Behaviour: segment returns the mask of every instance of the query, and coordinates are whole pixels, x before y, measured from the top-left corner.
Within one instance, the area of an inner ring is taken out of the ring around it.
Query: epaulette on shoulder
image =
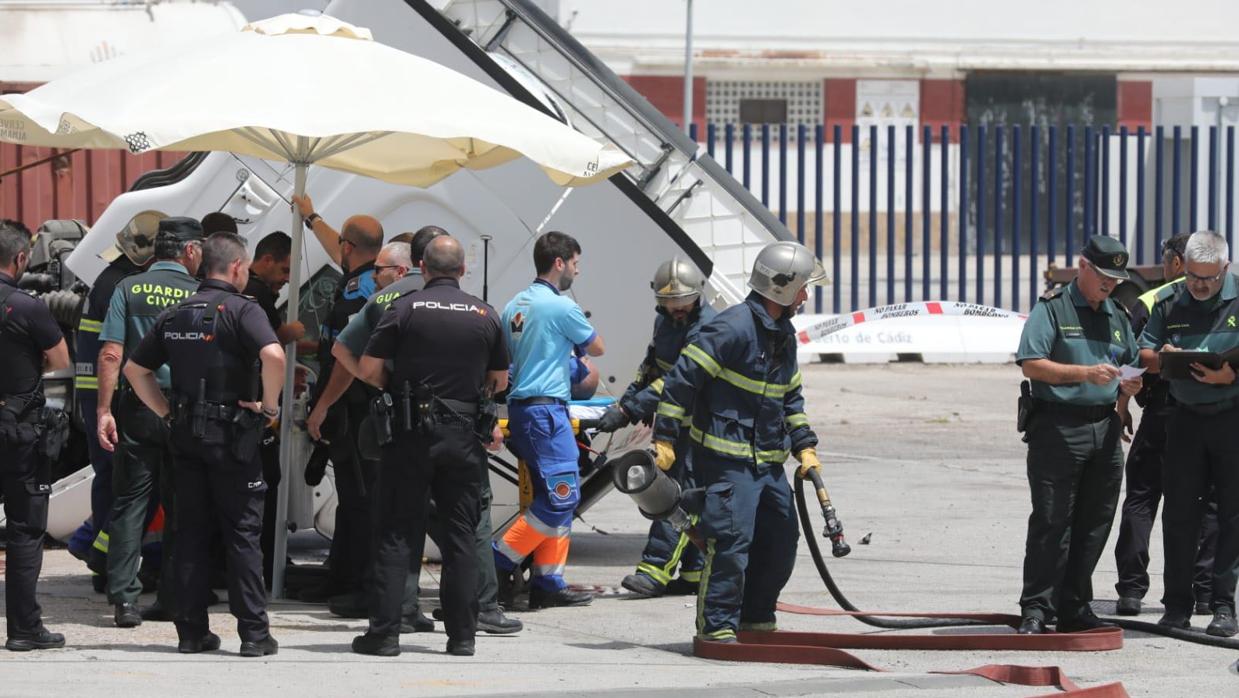
[[[1155,302],[1161,302],[1175,297],[1185,286],[1185,280],[1181,279],[1167,284],[1158,289],[1155,298]]]
[[[1047,290],[1041,295],[1040,300],[1047,301],[1057,298],[1063,294],[1068,286],[1065,285],[1061,285]]]

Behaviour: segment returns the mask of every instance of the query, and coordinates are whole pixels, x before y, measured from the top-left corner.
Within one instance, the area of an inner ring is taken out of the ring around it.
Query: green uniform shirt
[[[101,342],[113,342],[123,344],[126,359],[156,322],[159,315],[165,310],[182,302],[197,290],[199,282],[180,263],[169,261],[160,261],[153,264],[149,270],[126,278],[118,284],[113,294],[99,337]],[[155,371],[155,376],[160,386],[166,388],[170,387],[170,372],[165,364]]]
[[[1239,279],[1227,273],[1219,293],[1204,301],[1196,301],[1187,289],[1184,281],[1178,281],[1160,290],[1149,319],[1139,340],[1139,347],[1158,350],[1167,343],[1185,350],[1207,351],[1222,353],[1239,346],[1239,289]],[[1205,405],[1239,397],[1239,384],[1220,386],[1207,384],[1191,379],[1169,380],[1171,393],[1178,402],[1191,405]]]
[[[360,358],[364,353],[371,336],[388,307],[399,297],[421,290],[424,286],[424,280],[420,272],[411,272],[370,297],[361,311],[350,318],[348,323],[335,340],[341,343],[356,357]]]
[[[1118,366],[1135,364],[1138,359],[1138,348],[1127,317],[1112,299],[1107,298],[1094,311],[1073,281],[1064,288],[1052,291],[1034,307],[1025,324],[1016,357],[1016,363],[1034,359],[1048,359],[1060,364],[1089,365],[1108,363]],[[1119,383],[1117,379],[1102,387],[1088,382],[1053,385],[1035,380],[1031,381],[1033,396],[1040,400],[1086,406],[1113,404],[1118,398]]]

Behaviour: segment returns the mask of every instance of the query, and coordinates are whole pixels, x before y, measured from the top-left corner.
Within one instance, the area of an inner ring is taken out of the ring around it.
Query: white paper
[[[1120,366],[1120,380],[1127,380],[1139,377],[1146,372],[1146,368],[1138,368],[1130,366]]]

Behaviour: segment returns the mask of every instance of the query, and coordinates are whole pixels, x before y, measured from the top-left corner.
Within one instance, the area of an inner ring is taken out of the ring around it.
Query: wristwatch
[[[261,411],[263,415],[269,418],[273,418],[277,417],[280,413],[280,407],[276,406],[270,411],[264,406]]]
[[[314,221],[322,219],[320,215],[316,213],[312,213],[305,217],[304,222],[305,228],[312,230]]]

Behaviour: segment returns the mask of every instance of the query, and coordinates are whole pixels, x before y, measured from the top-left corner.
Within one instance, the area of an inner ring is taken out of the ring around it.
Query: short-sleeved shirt
[[[359,357],[364,353],[370,338],[386,310],[398,298],[420,290],[424,287],[424,280],[420,272],[415,272],[406,275],[373,295],[359,313],[355,314],[335,341],[342,343],[354,357]]]
[[[502,315],[503,328],[513,360],[512,377],[513,383],[508,400],[541,397],[569,400],[571,393],[571,368],[569,360],[573,347],[590,344],[597,335],[580,308],[571,298],[563,296],[551,283],[538,279],[509,302]]]
[[[460,290],[457,279],[440,277],[429,281],[423,290],[398,298],[385,312],[365,350],[366,355],[395,362],[388,385],[389,390],[399,391],[407,381],[412,387],[425,384],[436,397],[464,402],[478,402],[488,371],[499,371],[507,367],[509,360],[505,339],[494,309],[479,299]]]
[[[1035,359],[1048,359],[1060,364],[1089,365],[1108,363],[1119,366],[1136,364],[1138,358],[1138,348],[1128,320],[1123,310],[1110,298],[1104,299],[1094,311],[1073,280],[1067,287],[1041,300],[1029,315],[1021,336],[1016,362]],[[1087,406],[1097,406],[1116,402],[1120,383],[1117,379],[1106,385],[1097,385],[1087,382],[1055,385],[1035,380],[1031,381],[1033,397],[1041,400]]]
[[[1163,288],[1159,293],[1139,341],[1140,348],[1158,350],[1167,343],[1185,350],[1224,353],[1239,346],[1239,279],[1227,273],[1219,292],[1207,300],[1197,301],[1189,292],[1183,280]],[[1169,381],[1171,394],[1180,404],[1203,405],[1239,398],[1239,384],[1217,386],[1190,379],[1173,379]]]
[[[277,297],[269,285],[251,271],[245,288],[242,293],[253,298],[264,312],[272,329],[278,329],[283,323],[283,318],[277,308]]]
[[[167,260],[155,262],[148,270],[127,278],[114,290],[99,336],[100,342],[122,343],[126,357],[155,324],[158,317],[166,309],[176,305],[188,298],[196,291],[199,282],[181,264]],[[155,373],[157,382],[164,388],[170,387],[167,367],[160,367]]]
[[[8,297],[0,307],[0,357],[4,357],[4,368],[0,372],[0,396],[25,394],[36,390],[39,386],[43,370],[43,360],[44,352],[58,345],[63,338],[61,330],[44,302],[16,288],[13,278],[0,272],[0,287],[7,291]]]
[[[199,290],[178,307],[163,312],[128,359],[136,364],[152,370],[166,363],[170,369],[172,390],[182,395],[196,397],[201,379],[207,380],[209,400],[225,400],[222,396],[252,399],[255,366],[261,349],[270,344],[277,344],[278,340],[261,308],[251,299],[238,293],[235,287],[223,281],[209,279],[201,283]],[[203,317],[210,305],[216,307],[213,321],[208,328]]]
[[[326,385],[335,362],[331,352],[332,346],[339,333],[345,328],[352,317],[361,310],[367,301],[377,290],[374,274],[374,264],[370,262],[349,271],[340,281],[333,296],[332,305],[320,329],[318,359],[320,370],[318,385]]]
[[[122,255],[105,267],[96,278],[86,299],[75,335],[75,383],[76,395],[79,402],[87,401],[92,404],[96,400],[97,380],[95,363],[100,349],[99,335],[116,286],[126,277],[143,270]],[[94,408],[88,406],[83,412],[84,419],[94,420]],[[87,431],[94,431],[92,426]]]

